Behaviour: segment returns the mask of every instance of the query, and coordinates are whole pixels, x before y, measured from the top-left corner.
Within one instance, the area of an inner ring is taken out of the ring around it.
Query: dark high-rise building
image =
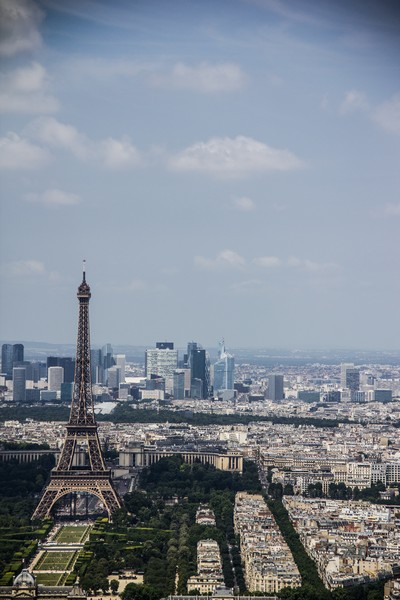
[[[210,393],[210,373],[209,362],[206,351],[199,345],[195,342],[188,342],[186,365],[191,369],[191,380],[192,384],[190,387],[196,391],[196,397],[203,398],[208,398]],[[201,390],[199,390],[199,385],[198,380],[201,380]]]
[[[12,372],[12,344],[2,344],[1,365],[1,373],[9,377]]]
[[[11,378],[13,374],[13,367],[16,366],[16,363],[22,363],[24,360],[24,348],[23,344],[2,344],[2,363],[1,372],[9,378]]]
[[[13,362],[23,362],[24,360],[24,345],[22,344],[14,344],[13,347]]]
[[[269,399],[275,401],[281,401],[284,397],[284,380],[283,375],[277,374],[271,374],[268,378],[268,395]]]
[[[26,390],[26,402],[28,403],[32,403],[39,402],[40,400],[40,390],[37,388],[29,388],[27,389]]]
[[[360,384],[360,373],[359,369],[355,368],[347,368],[346,371],[346,388],[347,388],[354,392],[355,391],[359,390]]]
[[[93,384],[103,382],[102,372],[103,374],[102,361],[102,355],[100,349],[95,349],[90,351],[91,357],[91,376]]]
[[[26,371],[24,367],[13,367],[13,398],[14,402],[18,402],[18,403],[26,401]]]
[[[69,382],[64,382],[62,383],[61,384],[61,391],[60,398],[62,402],[71,402],[73,393],[73,383]]]
[[[13,360],[13,348],[12,344],[2,344],[2,368],[1,372],[10,378],[12,376]]]
[[[115,363],[113,355],[113,351],[112,347],[110,343],[106,343],[102,348],[101,353],[102,351],[103,367],[105,370],[115,365]]]

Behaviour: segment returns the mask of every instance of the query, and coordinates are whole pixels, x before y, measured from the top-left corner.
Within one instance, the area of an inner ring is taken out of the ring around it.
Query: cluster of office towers
[[[51,401],[59,398],[63,401],[70,401],[72,397],[72,391],[75,367],[75,360],[71,357],[48,356],[45,362],[24,360],[24,344],[3,344],[1,355],[1,376],[4,382],[12,380],[13,384],[13,399],[17,402],[24,402]],[[44,390],[40,387],[39,383],[47,378],[47,384]]]
[[[145,350],[145,366],[146,390],[162,390],[178,399],[183,399],[188,397],[203,399],[217,394],[225,399],[234,398],[234,374],[235,364],[234,357],[225,350],[224,342],[221,342],[217,361],[212,365],[207,351],[197,342],[189,342],[181,360],[173,342],[157,342],[155,348]],[[46,362],[24,360],[24,344],[2,344],[2,376],[4,381],[13,380],[13,400],[19,402],[54,401],[58,399],[62,401],[70,401],[72,397],[75,366],[75,360],[71,357],[48,356]],[[103,385],[113,390],[131,386],[125,383],[126,359],[124,354],[114,354],[110,343],[99,349],[91,350],[91,372],[93,384]],[[47,377],[47,385],[44,390],[40,384],[44,385]]]
[[[165,385],[165,391],[173,395],[175,399],[194,398],[204,399],[217,394],[228,399],[234,396],[234,372],[235,364],[233,355],[226,352],[224,342],[221,342],[217,361],[211,365],[209,356],[206,350],[196,342],[189,342],[182,360],[179,359],[178,352],[174,347],[174,342],[157,342],[156,347],[145,350],[145,372],[147,380],[162,380],[160,385]]]

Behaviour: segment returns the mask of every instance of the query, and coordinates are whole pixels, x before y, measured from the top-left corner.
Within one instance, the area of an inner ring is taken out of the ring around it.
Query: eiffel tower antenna
[[[90,361],[89,302],[91,295],[90,288],[86,281],[86,263],[84,259],[82,282],[78,289],[79,313],[74,388],[69,421],[66,426],[67,432],[63,448],[61,452],[57,466],[52,470],[50,480],[46,487],[34,513],[32,519],[40,519],[49,516],[54,505],[64,496],[71,493],[88,493],[98,497],[107,511],[110,518],[115,510],[122,506],[112,484],[110,470],[106,468],[103,458],[98,435],[98,428],[95,417],[93,404]],[[81,465],[81,448],[85,449],[86,463]]]

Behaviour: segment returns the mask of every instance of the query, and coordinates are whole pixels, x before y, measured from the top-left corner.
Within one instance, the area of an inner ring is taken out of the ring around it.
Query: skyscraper
[[[102,382],[102,370],[103,372],[102,363],[102,354],[100,349],[92,349],[90,353],[91,355],[91,371],[92,383],[98,384]]]
[[[115,362],[117,367],[120,367],[120,383],[124,383],[125,381],[126,360],[126,358],[125,354],[118,354],[113,358],[115,358]]]
[[[2,361],[1,372],[9,378],[11,378],[13,374],[14,363],[22,363],[24,360],[24,348],[23,344],[2,344]]]
[[[13,374],[13,398],[14,402],[26,402],[26,371],[24,367],[15,367],[12,372]]]
[[[158,347],[151,349],[147,349],[145,352],[145,366],[146,378],[150,379],[151,375],[157,375],[166,378],[173,378],[174,371],[176,370],[178,363],[178,351],[172,348],[169,345],[164,348]]]
[[[23,362],[24,360],[24,345],[22,344],[14,344],[13,347],[13,362]]]
[[[63,377],[63,381],[71,384],[74,380],[75,360],[71,357],[48,356],[47,359],[47,368],[54,367],[62,367],[64,371]]]
[[[10,377],[12,375],[13,361],[13,348],[12,344],[2,344],[2,363],[1,372],[6,375]]]
[[[225,351],[225,344],[223,340],[220,344],[219,359],[214,365],[214,375],[213,384],[214,394],[221,390],[234,390],[234,357]]]
[[[120,383],[121,383],[121,367],[116,365],[114,365],[107,370],[107,385],[109,388],[116,389],[118,388]]]
[[[174,399],[185,399],[185,369],[174,370],[173,379],[173,393]]]
[[[107,343],[102,347],[101,352],[102,369],[100,374],[101,378],[99,379],[99,383],[106,383],[108,379],[108,369],[115,365],[115,361],[113,355],[113,350],[111,344]]]
[[[61,385],[64,381],[64,371],[63,367],[59,366],[52,366],[48,368],[48,390],[52,391],[61,392]]]
[[[349,389],[353,391],[359,390],[360,384],[360,373],[359,369],[354,366],[354,363],[341,363],[341,389]]]
[[[341,387],[342,389],[346,388],[346,373],[348,368],[354,368],[354,363],[341,363],[340,379],[341,383]]]
[[[192,397],[204,398],[208,398],[210,393],[210,376],[209,359],[205,350],[200,345],[195,342],[189,342],[187,349],[187,361],[186,365],[191,369],[191,389],[195,391],[191,392]]]
[[[284,397],[284,380],[283,375],[277,374],[272,374],[268,376],[268,398],[273,401],[281,401]]]
[[[346,374],[346,388],[350,389],[352,393],[353,392],[358,391],[360,387],[360,372],[358,368],[350,368],[352,369],[347,369]]]

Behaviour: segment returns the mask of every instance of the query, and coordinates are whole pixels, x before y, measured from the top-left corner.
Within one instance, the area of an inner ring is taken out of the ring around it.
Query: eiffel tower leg
[[[111,518],[112,513],[117,509],[121,508],[121,504],[117,495],[114,489],[110,484],[107,489],[102,490],[102,494],[104,503],[107,510]]]
[[[40,519],[44,519],[46,517],[50,515],[50,512],[53,505],[57,496],[57,490],[49,488],[46,488],[44,493],[41,498],[39,503],[32,517],[32,520]]]
[[[49,515],[54,505],[64,496],[71,493],[71,511],[76,515],[76,493],[86,492],[99,498],[107,511],[110,520],[114,511],[121,507],[120,501],[109,479],[107,478],[91,479],[89,478],[85,481],[75,479],[74,481],[62,480],[55,480],[51,481],[46,489],[32,518],[33,519],[41,519]]]

